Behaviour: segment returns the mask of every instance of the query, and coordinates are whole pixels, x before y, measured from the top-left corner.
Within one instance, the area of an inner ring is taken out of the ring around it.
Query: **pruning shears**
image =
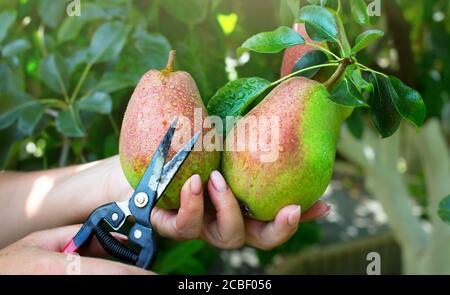
[[[129,199],[125,201],[108,203],[94,210],[73,239],[68,242],[63,251],[68,254],[77,252],[79,248],[86,244],[95,235],[107,253],[116,258],[126,261],[147,270],[153,262],[156,254],[156,246],[154,238],[152,225],[150,220],[151,212],[157,202],[162,195],[189,154],[199,137],[201,132],[197,132],[171,160],[165,164],[178,119],[174,119],[148,165],[135,190]],[[128,239],[133,247],[123,244],[114,237],[110,232],[120,232],[128,222],[132,224],[128,234]]]

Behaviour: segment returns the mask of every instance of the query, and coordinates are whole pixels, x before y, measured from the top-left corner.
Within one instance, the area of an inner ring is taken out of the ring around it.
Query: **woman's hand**
[[[318,202],[301,217],[301,211],[299,206],[291,205],[284,208],[279,211],[274,221],[270,222],[262,222],[243,217],[238,203],[219,171],[213,171],[207,185],[208,192],[214,207],[211,211],[205,209],[201,180],[199,175],[193,175],[183,186],[180,195],[180,209],[176,212],[157,208],[153,210],[151,218],[153,225],[162,236],[183,240],[200,238],[217,247],[227,249],[239,248],[245,244],[267,250],[279,246],[288,240],[297,231],[300,219],[306,221],[322,217],[329,213],[330,209],[322,200]]]
[[[90,257],[70,256],[61,252],[65,245],[76,233],[80,229],[80,225],[71,226],[36,232],[14,243],[0,251],[0,274],[100,274],[104,275],[109,274],[115,275],[122,274],[139,275],[152,274],[151,272],[132,266],[108,260]],[[101,246],[96,239],[92,239],[88,249],[84,250],[83,254],[89,256],[101,257],[106,255]]]
[[[200,176],[195,174],[185,182],[180,193],[180,207],[178,211],[161,209],[156,207],[152,210],[151,220],[153,225],[161,236],[179,240],[201,239],[217,247],[225,249],[239,248],[245,244],[262,249],[272,249],[284,243],[297,231],[300,221],[307,221],[326,216],[330,212],[330,208],[324,201],[319,201],[311,208],[302,214],[299,206],[293,205],[287,206],[279,211],[274,221],[268,222],[263,222],[243,217],[238,202],[222,176],[218,171],[213,171],[207,184],[207,189],[213,208],[205,208],[204,196]],[[116,166],[111,169],[109,177],[105,183],[106,194],[111,201],[129,197],[133,191],[123,175],[118,159],[115,157]]]

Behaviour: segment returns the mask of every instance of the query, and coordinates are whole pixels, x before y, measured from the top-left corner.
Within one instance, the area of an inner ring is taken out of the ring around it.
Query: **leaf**
[[[300,58],[294,66],[292,73],[313,66],[325,63],[328,59],[326,55],[322,52],[318,50],[314,50],[307,53]],[[309,78],[313,78],[320,70],[320,68],[316,69],[314,69],[301,73],[300,76],[303,76]]]
[[[24,111],[37,105],[38,103],[35,101],[25,101],[15,106],[7,111],[0,114],[0,129],[3,129],[8,127],[12,125],[19,117]]]
[[[361,73],[358,69],[354,69],[351,73],[351,78],[354,83],[358,89],[362,90],[366,90],[369,92],[373,91],[373,85],[367,81],[362,77]]]
[[[369,24],[370,20],[367,10],[367,5],[364,0],[351,0],[351,8],[352,14],[355,20],[358,24],[365,24],[365,25]]]
[[[298,21],[305,22],[306,30],[311,39],[315,41],[323,41],[338,42],[338,32],[335,18],[327,9],[319,6],[313,5],[302,7],[299,13]]]
[[[18,128],[26,135],[31,135],[44,114],[46,107],[43,105],[38,103],[34,103],[33,106],[26,108],[20,115],[18,122]]]
[[[17,15],[16,11],[8,10],[1,12],[0,15],[0,43],[4,40],[7,35],[9,29],[14,22],[15,22]]]
[[[78,101],[77,100],[77,105],[78,109],[82,110],[86,110],[103,114],[107,114],[111,113],[112,109],[112,104],[113,106],[112,100],[108,93],[102,92],[94,92],[94,93]]]
[[[426,115],[426,109],[425,104],[419,92],[405,85],[397,78],[393,76],[389,76],[390,81],[397,94],[394,98],[395,99],[393,102],[401,116],[415,125],[415,126],[420,127],[423,123],[425,119]]]
[[[66,136],[71,137],[84,137],[86,134],[79,115],[78,110],[72,105],[60,112],[59,112],[55,122],[57,130]]]
[[[388,78],[377,74],[372,73],[370,76],[370,80],[373,84],[374,88],[369,104],[371,108],[371,112],[372,122],[382,136],[384,138],[388,137],[395,133],[399,126],[401,121],[401,117],[398,112],[393,102],[394,100],[398,100],[397,94],[394,89]]]
[[[55,53],[49,55],[41,61],[40,70],[40,76],[44,83],[55,92],[61,94],[67,95],[67,91],[69,82],[69,77],[67,69],[63,59],[59,54]]]
[[[185,0],[181,1],[177,0],[165,0],[160,2],[162,6],[167,12],[169,14],[176,19],[181,22],[190,25],[195,25],[201,23],[206,18],[208,10],[209,4],[209,0]]]
[[[17,39],[5,45],[2,49],[2,55],[5,57],[11,57],[16,56],[23,52],[31,47],[30,43],[25,39]]]
[[[218,90],[214,96],[208,102],[207,108],[210,113],[218,116],[224,119],[228,116],[237,116],[243,114],[247,106],[256,98],[269,88],[271,83],[267,80],[260,78],[255,77],[251,78],[244,78],[229,82],[225,86]]]
[[[92,20],[103,18],[109,18],[108,13],[102,8],[92,3],[83,3],[82,8],[82,12],[80,16],[74,17],[69,17],[65,18],[62,24],[58,29],[57,38],[60,43],[75,39],[79,34],[83,27],[86,23]]]
[[[336,87],[331,94],[330,99],[334,102],[340,105],[352,107],[369,107],[364,101],[363,97],[358,89],[351,80],[346,77],[344,77],[340,83]]]
[[[450,225],[450,195],[449,195],[443,199],[439,204],[438,214],[442,220],[446,223]]]
[[[95,91],[105,92],[110,93],[126,88],[136,85],[137,81],[136,76],[129,73],[115,72],[106,72],[102,77],[99,82],[94,88]]]
[[[160,69],[165,67],[167,60],[168,54],[171,49],[171,45],[165,36],[157,33],[144,33],[136,37],[134,42],[134,46],[137,52],[138,56],[136,57],[141,66],[146,68],[145,71],[149,69]]]
[[[383,32],[379,30],[369,30],[362,33],[358,36],[357,37],[355,41],[355,45],[352,49],[352,54],[354,54],[360,51],[365,48],[372,42],[375,40],[384,36],[384,32]]]
[[[39,0],[38,9],[38,13],[45,25],[49,26],[51,28],[55,28],[58,26],[62,19],[66,14],[66,9],[67,1],[42,0]]]
[[[296,32],[292,29],[286,26],[282,26],[273,31],[260,33],[251,37],[242,44],[241,48],[242,48],[260,53],[276,53],[288,47],[305,43],[305,40]]]
[[[130,28],[122,23],[117,21],[102,24],[95,32],[92,38],[89,51],[89,58],[91,64],[95,63],[108,61],[117,58],[121,51],[125,43]]]
[[[346,124],[350,132],[356,139],[361,140],[363,136],[364,130],[364,123],[362,115],[360,109],[355,109],[351,115],[346,121]]]

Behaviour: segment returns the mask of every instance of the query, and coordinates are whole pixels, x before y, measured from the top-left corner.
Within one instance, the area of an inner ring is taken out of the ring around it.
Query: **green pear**
[[[270,92],[264,100],[235,124],[230,130],[225,141],[226,149],[223,154],[222,169],[227,182],[244,209],[244,213],[256,219],[266,221],[273,220],[279,210],[287,205],[296,204],[301,206],[302,211],[309,209],[323,194],[331,178],[335,157],[337,141],[341,124],[352,112],[352,108],[344,107],[338,105],[329,100],[329,92],[321,83],[302,77],[294,77],[282,83]],[[251,142],[256,137],[250,138],[255,131],[267,146],[268,142],[273,148],[271,152],[277,157],[267,162],[267,148],[237,149],[237,141]],[[269,118],[279,118],[275,127],[279,130],[278,142],[274,142],[269,133],[276,129],[269,129],[267,124],[262,128],[260,122]],[[256,126],[245,123],[248,118],[261,118]],[[238,132],[240,127],[244,134]]]
[[[195,82],[189,73],[181,71],[173,72],[173,62],[176,51],[172,51],[169,57],[167,68],[161,71],[151,70],[144,74],[135,89],[128,104],[122,123],[119,146],[120,161],[124,174],[133,188],[137,185],[146,168],[170,124],[176,117],[180,118],[169,153],[168,158],[169,160],[195,132],[200,131],[204,135],[211,130],[200,126],[200,130],[195,126],[195,112],[200,112],[201,120],[205,119],[208,115]],[[204,185],[208,179],[209,174],[220,166],[220,152],[195,148],[184,162],[157,205],[162,208],[173,209],[179,208],[180,202],[179,197],[180,191],[185,181],[194,174],[199,174]],[[179,139],[177,143],[178,150],[174,147],[175,137]],[[180,136],[181,131],[188,133]],[[202,136],[197,143],[201,144]]]

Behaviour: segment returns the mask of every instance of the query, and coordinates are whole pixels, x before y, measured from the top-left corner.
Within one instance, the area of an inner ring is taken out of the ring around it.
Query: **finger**
[[[173,211],[155,208],[152,213],[152,223],[158,232],[163,236],[181,240],[191,239],[195,239],[199,237],[203,221],[203,217],[204,205],[202,184],[200,176],[196,174],[187,180],[183,186],[180,193],[180,207],[177,213]]]
[[[231,248],[240,248],[244,243],[245,239],[244,222],[242,214],[238,203],[232,192],[227,185],[222,175],[217,171],[213,171],[210,176],[210,179],[207,186],[210,198],[215,208],[216,214],[215,216],[208,216],[209,221],[204,224],[202,231],[202,237],[210,243],[218,247],[230,249]]]
[[[285,207],[279,211],[274,221],[267,223],[251,219],[247,219],[245,225],[247,244],[265,250],[269,250],[287,241],[296,232],[300,218],[300,207],[296,205],[292,205]]]
[[[67,244],[75,235],[81,227],[80,223],[77,225],[73,225],[62,227],[46,230],[35,232],[26,237],[25,239],[27,243],[38,248],[44,249],[50,251],[61,252]]]
[[[156,273],[154,273],[134,266],[108,260],[97,258],[85,257],[81,257],[80,262],[80,266],[81,274],[86,275],[151,275]]]
[[[301,214],[301,222],[305,222],[310,221],[316,219],[322,218],[328,215],[331,211],[331,207],[325,202],[320,200],[314,204],[311,208]]]
[[[51,252],[45,250],[35,249],[37,250],[29,252],[33,258],[27,259],[28,267],[23,267],[27,270],[28,274],[33,274],[34,271],[38,271],[41,274],[71,274],[94,275],[119,275],[123,274],[128,275],[149,275],[155,273],[130,265],[99,258],[83,257],[77,255]]]

